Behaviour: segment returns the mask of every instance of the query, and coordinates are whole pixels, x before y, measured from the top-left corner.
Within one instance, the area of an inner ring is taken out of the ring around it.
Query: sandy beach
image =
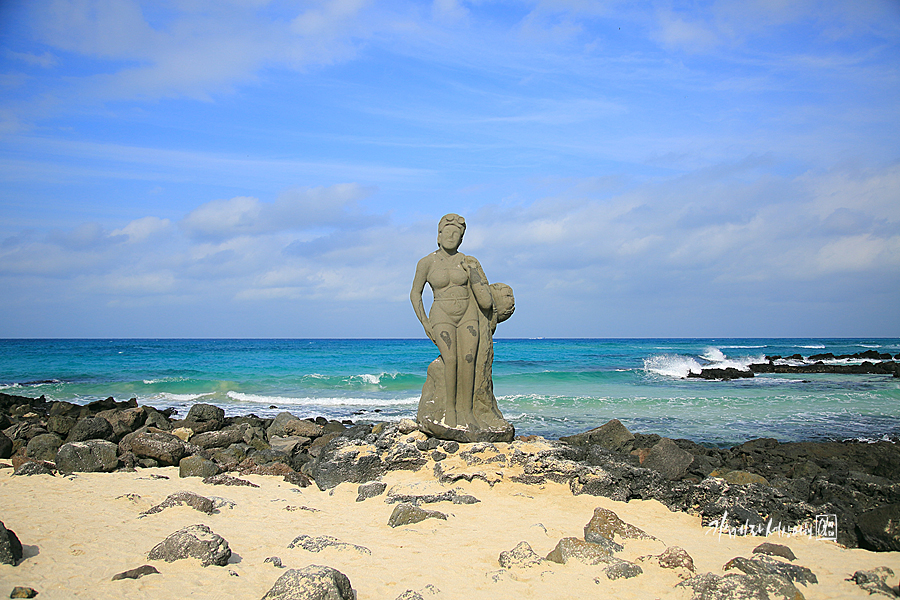
[[[630,599],[691,598],[690,590],[674,587],[682,580],[704,572],[725,575],[724,565],[735,556],[752,557],[754,548],[765,541],[787,545],[797,557],[792,563],[812,569],[818,584],[795,584],[805,598],[870,598],[869,593],[847,579],[856,571],[885,566],[900,574],[900,552],[877,553],[803,536],[724,536],[701,524],[700,517],[672,511],[657,501],[616,502],[607,498],[573,494],[567,485],[550,482],[532,485],[510,481],[521,466],[477,465],[486,478],[439,483],[431,461],[417,471],[389,471],[381,479],[387,486],[383,494],[357,502],[359,484],[344,483],[324,492],[314,485],[301,488],[270,475],[240,476],[260,487],[209,485],[197,477],[180,478],[178,467],[145,468],[131,472],[14,476],[10,467],[0,468],[0,520],[22,540],[25,558],[16,567],[0,563],[0,595],[7,596],[15,585],[37,589],[40,598],[262,598],[286,569],[318,565],[332,566],[348,577],[358,598],[393,600],[410,589],[427,598],[552,598],[597,597]],[[565,537],[581,538],[596,507],[604,507],[656,539],[615,539],[625,547],[615,557],[639,564],[643,573],[633,578],[609,579],[603,573],[604,564],[590,565],[572,559],[564,564],[546,561],[531,567],[501,568],[498,555],[525,541],[543,558]],[[169,534],[193,524],[204,524],[227,540],[232,553],[227,565],[202,567],[198,559],[172,561],[148,560],[148,552]],[[397,494],[424,495],[453,490],[478,498],[477,503],[434,502],[422,507],[444,513],[447,520],[432,518],[410,525],[391,527],[387,523],[396,504],[386,501]],[[143,512],[183,489],[211,499],[218,508],[209,515],[182,504],[145,516]],[[652,558],[672,546],[682,547],[693,560],[695,573],[684,567],[664,568]],[[300,535],[330,536],[349,545],[327,547],[318,552],[287,547]],[[500,453],[540,451],[542,441],[495,444]],[[112,580],[114,574],[150,564],[160,572],[137,579]],[[444,459],[443,471],[470,468],[456,455]],[[278,556],[282,569],[265,560]]]

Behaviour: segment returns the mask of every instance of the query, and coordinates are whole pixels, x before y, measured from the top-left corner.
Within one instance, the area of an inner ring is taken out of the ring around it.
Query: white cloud
[[[365,217],[357,202],[369,195],[370,190],[356,184],[338,184],[329,187],[299,188],[282,193],[273,203],[263,203],[259,199],[250,197],[237,197],[227,200],[215,200],[201,206],[189,213],[181,223],[182,227],[193,235],[210,238],[225,238],[243,235],[251,235],[293,230],[305,230],[342,225],[352,225]]]

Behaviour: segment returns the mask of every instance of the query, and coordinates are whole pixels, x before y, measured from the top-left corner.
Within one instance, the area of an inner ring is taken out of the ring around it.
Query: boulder
[[[15,469],[13,475],[19,476],[44,475],[44,474],[54,476],[56,472],[55,463],[44,461],[35,461],[37,460],[24,462]]]
[[[36,590],[32,588],[24,586],[15,586],[10,593],[10,599],[29,598],[34,598],[39,594]]]
[[[665,549],[657,558],[658,563],[661,568],[671,569],[684,568],[691,572],[695,572],[695,569],[692,557],[682,548],[677,546],[670,546]]]
[[[749,575],[764,574],[775,575],[794,583],[800,583],[804,585],[818,583],[817,577],[809,568],[784,562],[767,556],[762,556],[757,558],[748,559],[743,557],[736,557],[724,565],[723,570],[727,571],[737,569]]]
[[[535,566],[544,562],[544,559],[537,554],[526,541],[522,541],[515,546],[512,550],[501,552],[499,556],[499,563],[501,567],[509,569],[515,567],[525,568]]]
[[[597,445],[610,451],[625,453],[630,453],[634,447],[635,436],[617,419],[613,419],[601,426],[586,432],[560,438],[561,441],[571,445],[580,446]]]
[[[216,463],[199,455],[193,455],[181,459],[179,462],[179,477],[183,478],[188,477],[200,477],[205,478],[214,476],[219,473],[219,468]]]
[[[47,421],[47,429],[51,432],[57,434],[63,438],[67,437],[69,433],[76,423],[76,419],[70,416],[61,414],[57,414],[49,417]]]
[[[382,458],[369,447],[348,444],[348,439],[340,437],[335,437],[322,448],[318,457],[308,464],[309,472],[321,490],[331,489],[343,482],[362,483],[377,480],[388,470]]]
[[[756,547],[751,551],[755,554],[761,554],[773,556],[779,556],[791,561],[795,560],[797,558],[788,546],[784,545],[767,542],[764,542]]]
[[[304,419],[300,419],[288,412],[282,412],[277,415],[271,425],[267,428],[266,433],[267,439],[274,437],[298,436],[310,438],[318,437],[324,434],[325,430],[322,425]]]
[[[603,572],[609,580],[614,580],[623,578],[627,579],[635,577],[643,573],[642,569],[638,564],[623,560],[617,560],[603,569]]]
[[[415,505],[407,503],[401,503],[396,506],[389,517],[388,526],[393,527],[417,523],[430,518],[434,518],[446,520],[448,516],[438,511],[434,511],[423,509]]]
[[[857,521],[857,530],[860,547],[875,551],[900,551],[900,504],[888,504],[860,514]]]
[[[57,469],[62,473],[85,472],[113,472],[118,466],[117,445],[105,440],[93,439],[79,442],[68,442],[60,447],[55,459]]]
[[[572,560],[577,560],[580,562],[591,565],[614,562],[616,560],[608,550],[599,544],[584,541],[574,537],[567,537],[561,539],[553,550],[547,555],[546,560],[560,564],[564,564]]]
[[[38,435],[32,438],[28,443],[26,449],[26,457],[43,461],[55,461],[57,452],[64,441],[57,435],[52,433]]]
[[[176,466],[187,453],[184,442],[175,436],[167,433],[157,432],[143,432],[124,437],[120,446],[127,443],[127,449],[134,453],[138,458],[147,458],[155,460],[160,466]]]
[[[187,415],[184,421],[201,422],[215,422],[224,423],[225,413],[223,409],[215,405],[204,403],[198,403],[191,406]]]
[[[233,444],[243,442],[244,436],[247,426],[246,425],[239,427],[232,427],[216,431],[212,431],[196,434],[189,439],[191,443],[204,449],[217,448],[227,448]]]
[[[262,600],[356,600],[356,595],[347,576],[335,569],[327,566],[311,565],[301,569],[290,569],[282,574],[276,581],[272,587],[265,595]]]
[[[109,441],[117,440],[114,431],[110,423],[105,418],[93,416],[81,419],[72,427],[66,439],[67,442],[79,442],[94,439],[99,439]]]
[[[206,514],[212,514],[215,510],[213,501],[208,498],[199,495],[189,491],[180,491],[170,495],[161,503],[150,508],[142,514],[146,515],[158,513],[167,508],[182,505],[186,505]]]
[[[894,571],[888,567],[882,566],[871,570],[858,570],[847,580],[855,583],[861,588],[866,591],[871,595],[878,594],[894,598],[896,597],[894,590],[886,579],[894,577]]]
[[[358,486],[357,490],[358,494],[356,501],[359,502],[363,501],[367,499],[381,495],[386,490],[387,484],[383,482],[369,482]]]
[[[199,524],[186,527],[171,534],[161,542],[152,548],[148,556],[149,560],[163,560],[167,562],[173,562],[180,559],[195,558],[199,560],[204,567],[211,565],[225,566],[231,556],[231,551],[226,540],[215,533],[205,525]]]
[[[754,575],[734,574],[728,574],[721,576],[711,573],[705,573],[681,582],[675,587],[689,589],[692,593],[691,600],[801,600],[804,596],[794,585],[778,576],[765,574]]]
[[[584,537],[585,541],[602,545],[610,552],[620,551],[624,548],[614,540],[616,536],[622,539],[655,539],[640,529],[623,521],[612,511],[598,506],[594,511],[592,518],[584,527]]]
[[[0,459],[7,459],[11,457],[13,449],[13,441],[4,433],[0,430]]]
[[[657,444],[652,447],[642,463],[643,467],[656,470],[669,480],[677,480],[683,478],[693,461],[693,455],[680,448],[670,438],[662,438]]]
[[[23,558],[23,550],[21,542],[13,531],[6,528],[2,521],[0,521],[0,564],[8,564],[14,566]]]
[[[98,413],[97,416],[104,418],[109,422],[113,429],[116,439],[119,439],[141,427],[145,422],[147,418],[147,412],[144,407],[136,407],[138,408],[116,409]]]

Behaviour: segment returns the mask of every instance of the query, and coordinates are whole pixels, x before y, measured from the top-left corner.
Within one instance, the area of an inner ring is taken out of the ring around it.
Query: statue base
[[[439,439],[456,441],[461,443],[484,442],[511,442],[515,434],[515,428],[503,418],[496,403],[489,377],[482,389],[476,388],[474,395],[473,412],[466,422],[460,423],[453,402],[446,402],[444,391],[444,366],[441,358],[437,358],[429,366],[418,409],[417,420],[421,430]],[[447,415],[452,411],[453,418],[448,420],[455,424],[448,424]]]

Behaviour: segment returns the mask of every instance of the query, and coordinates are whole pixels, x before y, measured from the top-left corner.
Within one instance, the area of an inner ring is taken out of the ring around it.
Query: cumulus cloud
[[[225,238],[243,235],[250,235],[290,230],[312,230],[316,228],[353,225],[366,218],[358,202],[370,194],[370,190],[356,184],[340,184],[326,187],[294,189],[281,194],[273,203],[265,203],[256,198],[248,197],[237,197],[226,200],[215,200],[207,203],[190,212],[181,223],[182,227],[192,235],[207,238]]]

